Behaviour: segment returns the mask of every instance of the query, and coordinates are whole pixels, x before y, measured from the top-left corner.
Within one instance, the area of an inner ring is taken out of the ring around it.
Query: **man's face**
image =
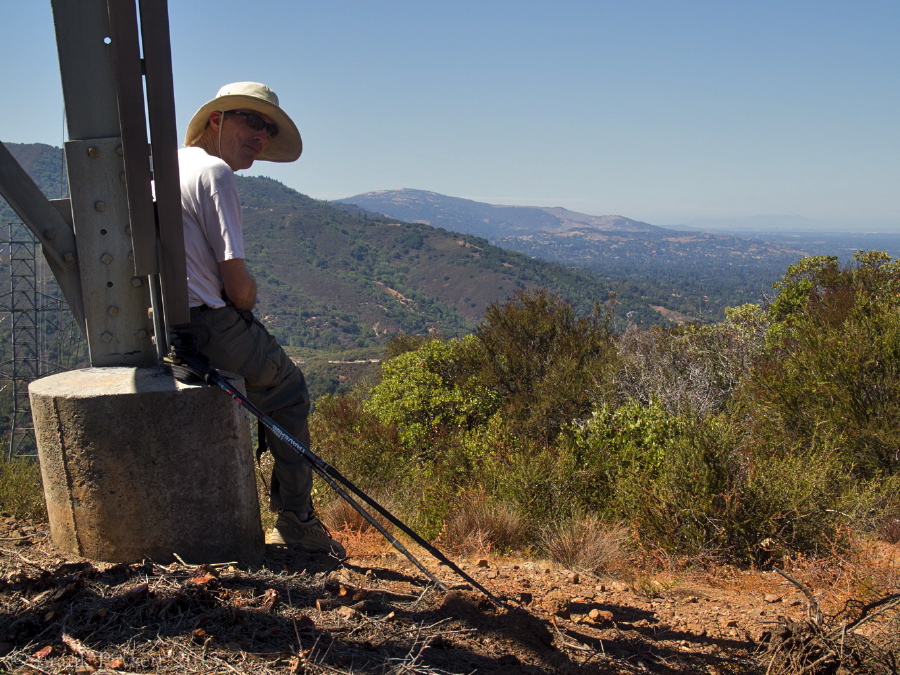
[[[243,113],[262,119],[266,124],[273,124],[272,119],[261,113],[248,109],[223,115],[219,112],[212,113],[210,120],[211,124],[214,128],[222,123],[221,143],[220,147],[222,159],[235,171],[250,168],[257,157],[267,146],[270,140],[269,131],[265,128],[257,130],[252,127],[253,118],[246,117]]]

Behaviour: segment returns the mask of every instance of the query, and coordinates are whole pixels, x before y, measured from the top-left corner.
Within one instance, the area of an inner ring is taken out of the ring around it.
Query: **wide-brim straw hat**
[[[278,127],[278,134],[269,140],[267,147],[256,159],[277,162],[289,162],[297,160],[302,152],[302,141],[299,131],[293,121],[280,107],[277,95],[266,85],[255,82],[238,82],[223,86],[214,98],[199,108],[190,121],[185,136],[185,145],[191,145],[198,140],[206,128],[210,114],[214,111],[226,111],[240,109],[256,111],[270,117]]]

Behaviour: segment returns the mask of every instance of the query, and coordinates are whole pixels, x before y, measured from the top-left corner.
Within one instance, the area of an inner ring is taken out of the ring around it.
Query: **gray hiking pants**
[[[197,336],[202,353],[208,357],[213,367],[242,376],[246,382],[247,398],[269,416],[292,436],[308,447],[310,443],[308,420],[310,400],[304,375],[285,353],[272,335],[248,312],[238,312],[231,305],[221,308],[191,308],[191,323],[184,328]],[[267,430],[266,441],[274,459],[270,490],[270,507],[272,511],[289,510],[302,514],[311,510],[312,473],[309,464],[290,447]]]

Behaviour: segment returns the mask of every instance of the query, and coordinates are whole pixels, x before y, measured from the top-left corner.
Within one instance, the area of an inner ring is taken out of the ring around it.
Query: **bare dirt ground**
[[[547,674],[706,673],[711,674],[848,673],[899,673],[897,601],[884,587],[896,584],[895,546],[880,546],[875,564],[837,559],[812,563],[794,561],[786,571],[798,584],[772,571],[749,571],[727,566],[650,565],[606,577],[557,569],[547,562],[480,558],[459,561],[460,566],[510,607],[501,609],[425,554],[420,558],[451,590],[436,589],[406,559],[372,538],[347,538],[349,558],[342,562],[317,559],[269,546],[262,564],[251,569],[231,565],[153,564],[112,564],[86,560],[53,549],[47,525],[25,523],[0,514],[0,673],[114,673],[201,674],[250,673],[458,673]]]

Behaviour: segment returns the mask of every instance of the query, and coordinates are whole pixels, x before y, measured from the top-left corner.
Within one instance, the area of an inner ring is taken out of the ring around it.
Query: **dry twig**
[[[807,599],[808,603],[808,610],[813,619],[815,626],[821,626],[822,620],[822,615],[820,605],[818,601],[814,596],[807,586],[798,580],[792,577],[777,567],[773,567],[774,571],[776,572],[803,592]]]

